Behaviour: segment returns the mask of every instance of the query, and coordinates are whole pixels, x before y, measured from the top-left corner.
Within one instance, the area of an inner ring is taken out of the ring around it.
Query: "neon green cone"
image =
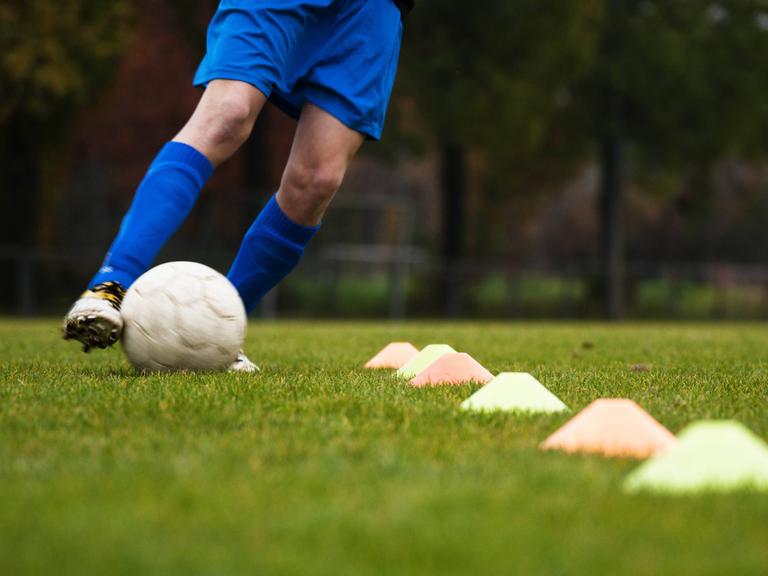
[[[461,409],[478,412],[493,411],[507,411],[525,413],[551,413],[567,411],[568,407],[558,398],[531,375],[527,373],[516,373],[509,372],[499,374],[490,382],[481,388],[461,404]]]
[[[739,422],[727,420],[717,421],[702,420],[691,424],[680,433],[677,444],[666,451],[643,464],[626,478],[623,489],[628,492],[647,491],[669,493],[725,492],[739,490],[753,490],[768,491],[768,445]]]
[[[414,377],[443,355],[447,353],[456,352],[451,346],[444,344],[430,344],[424,348],[406,364],[396,371],[396,375],[401,378],[405,378],[409,379]]]

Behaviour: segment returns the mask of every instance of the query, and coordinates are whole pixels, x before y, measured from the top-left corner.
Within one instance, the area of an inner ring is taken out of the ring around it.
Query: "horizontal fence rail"
[[[294,274],[262,301],[262,316],[376,316],[396,319],[412,316],[440,316],[445,312],[441,302],[446,277],[460,286],[459,316],[506,318],[533,317],[600,317],[600,295],[593,291],[600,268],[596,262],[582,262],[559,266],[531,263],[462,261],[446,269],[422,247],[407,245],[389,246],[339,243],[322,245],[310,252]],[[718,262],[698,263],[629,261],[626,266],[626,290],[629,316],[643,318],[768,318],[768,266]],[[25,316],[63,314],[96,268],[103,254],[91,248],[63,248],[52,250],[22,249],[0,246],[0,271],[2,278],[0,312]],[[161,260],[194,259],[225,272],[232,256],[229,252],[194,250],[184,254],[166,253]]]

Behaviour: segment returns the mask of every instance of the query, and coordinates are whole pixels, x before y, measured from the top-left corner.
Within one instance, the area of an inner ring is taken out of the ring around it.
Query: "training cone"
[[[403,378],[412,378],[422,371],[444,354],[456,352],[451,346],[444,344],[430,344],[423,349],[397,371],[396,376]]]
[[[370,369],[381,369],[385,368],[398,369],[402,367],[416,355],[420,351],[409,342],[392,342],[386,346],[365,364],[364,367]]]
[[[569,410],[566,405],[535,378],[531,374],[507,372],[498,375],[461,404],[461,409],[478,412],[497,411],[505,411],[525,413],[555,413]]]
[[[545,450],[561,450],[571,453],[593,453],[611,457],[646,458],[659,453],[671,447],[676,441],[675,437],[637,404],[629,399],[601,399],[593,402],[569,421],[542,443],[540,447]]]
[[[677,443],[667,451],[643,464],[626,478],[623,489],[628,492],[645,491],[667,493],[725,492],[740,490],[753,490],[768,491],[768,445],[739,422],[727,420],[717,421],[702,420],[690,424],[679,434]]]
[[[493,379],[493,375],[468,354],[451,352],[441,356],[413,378],[410,382],[413,386],[421,386],[459,384],[470,382],[486,383]]]

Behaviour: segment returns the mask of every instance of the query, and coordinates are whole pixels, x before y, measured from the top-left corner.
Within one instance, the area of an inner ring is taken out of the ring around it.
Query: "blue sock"
[[[228,278],[238,290],[248,312],[252,310],[264,295],[277,284],[297,265],[303,254],[306,246],[321,226],[308,227],[294,223],[283,212],[273,196],[260,213],[246,234],[236,257],[228,274]]]
[[[89,284],[89,288],[106,281],[116,281],[127,288],[150,267],[160,249],[186,218],[198,197],[200,191],[212,173],[213,167],[207,158],[191,146],[177,142],[169,142],[161,150],[148,170],[135,195],[130,208],[123,220],[119,231],[99,271]]]

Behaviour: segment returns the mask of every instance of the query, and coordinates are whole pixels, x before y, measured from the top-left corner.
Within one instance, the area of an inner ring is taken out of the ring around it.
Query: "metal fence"
[[[322,317],[387,317],[392,319],[444,315],[442,284],[446,271],[422,248],[408,244],[389,246],[354,244],[325,244],[310,253],[295,272],[263,301],[258,314],[268,317],[295,316]],[[630,318],[655,318],[768,319],[768,267],[720,263],[658,263],[628,262],[627,267],[627,311]],[[450,272],[461,288],[459,316],[501,318],[570,318],[599,317],[601,313],[599,298],[593,291],[597,268],[592,262],[559,267],[469,262],[455,265]],[[25,316],[62,314],[82,289],[84,282],[97,267],[102,254],[93,249],[73,248],[42,251],[0,247],[0,267],[3,277],[0,313]],[[192,259],[204,262],[220,270],[226,270],[231,253],[196,251],[184,254],[164,253],[162,260]]]

